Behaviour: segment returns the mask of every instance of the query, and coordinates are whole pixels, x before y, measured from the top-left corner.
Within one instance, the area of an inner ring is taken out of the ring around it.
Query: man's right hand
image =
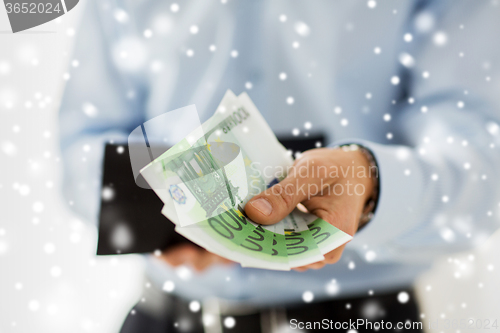
[[[196,270],[201,272],[215,264],[220,264],[229,265],[235,263],[229,260],[212,253],[204,249],[191,244],[186,243],[173,246],[162,252],[159,258],[174,267],[182,265],[187,265],[191,266]]]

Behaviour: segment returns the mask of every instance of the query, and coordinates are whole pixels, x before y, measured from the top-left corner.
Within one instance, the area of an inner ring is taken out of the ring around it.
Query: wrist
[[[353,164],[356,168],[355,177],[356,177],[356,181],[364,186],[365,190],[363,197],[364,204],[359,221],[358,230],[366,224],[372,219],[378,202],[379,192],[379,176],[377,163],[372,153],[364,147],[356,144],[350,144],[341,146],[342,150],[353,155]]]

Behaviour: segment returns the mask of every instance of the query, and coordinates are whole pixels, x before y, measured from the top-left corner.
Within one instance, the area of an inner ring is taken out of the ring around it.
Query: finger
[[[206,251],[207,250],[202,250],[199,255],[195,258],[191,264],[192,264],[194,268],[198,271],[203,271],[215,264],[221,264],[226,265],[235,263],[232,261],[210,252]]]
[[[314,196],[322,193],[323,189],[328,188],[336,179],[330,178],[327,173],[328,167],[320,165],[319,159],[311,159],[303,157],[292,169],[290,175],[279,183],[252,198],[245,206],[245,211],[249,218],[258,223],[267,225],[277,223],[293,211],[297,204]]]
[[[203,271],[213,264],[217,259],[214,255],[207,251],[201,251],[201,252],[198,256],[194,258],[193,262],[191,263],[195,270],[199,271]]]
[[[353,236],[357,230],[359,221],[364,205],[364,198],[356,195],[337,195],[332,192],[320,197],[315,197],[303,202],[304,206],[313,214],[326,221],[337,228]],[[337,186],[346,182],[340,182],[334,185]]]
[[[325,258],[324,261],[327,264],[333,264],[337,263],[340,259],[342,255],[345,248],[345,245],[340,246],[340,247],[335,249],[324,255]]]
[[[308,265],[308,267],[306,268],[317,270],[323,268],[325,266],[325,262],[323,261],[315,263]]]
[[[165,261],[171,265],[175,267],[193,261],[196,256],[198,255],[199,249],[189,244],[184,244],[177,246],[167,250],[167,251],[163,252],[160,258]]]
[[[308,270],[307,266],[303,266],[294,268],[292,269],[298,272],[303,272]]]

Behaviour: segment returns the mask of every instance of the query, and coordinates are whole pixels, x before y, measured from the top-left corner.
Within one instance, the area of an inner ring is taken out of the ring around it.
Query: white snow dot
[[[200,310],[201,306],[199,302],[197,301],[191,301],[189,304],[189,308],[191,312],[198,312]]]
[[[42,202],[35,202],[32,207],[33,209],[36,213],[40,213],[44,210],[44,206]]]
[[[422,77],[426,79],[430,77],[430,73],[428,71],[424,71],[422,74]]]
[[[52,277],[57,277],[61,276],[62,272],[62,269],[58,266],[54,266],[50,269],[50,273]]]
[[[85,115],[86,115],[89,117],[94,117],[97,115],[98,111],[98,110],[94,104],[87,102],[82,105],[82,109]]]
[[[167,280],[169,281],[164,282],[162,290],[169,293],[171,292],[175,289],[175,285],[173,281]]]
[[[56,248],[55,249],[55,245],[52,243],[47,243],[44,245],[44,249],[45,253],[50,254],[54,253]]]
[[[412,34],[408,33],[407,32],[404,36],[404,41],[406,42],[410,42],[414,39],[413,38]]]
[[[303,37],[305,37],[309,35],[310,33],[310,28],[306,23],[299,21],[295,23],[294,28],[297,34]]]
[[[170,10],[174,13],[178,12],[180,8],[178,4],[177,3],[173,3],[172,5],[171,3]]]
[[[374,50],[375,55],[376,54],[380,54],[382,50],[381,49],[380,47],[375,47]]]
[[[493,264],[489,264],[487,267],[488,272],[489,271],[493,271],[494,269],[494,265]]]
[[[107,186],[106,186],[104,187],[103,187],[101,195],[103,200],[105,201],[109,201],[113,199],[115,194],[115,190]]]
[[[124,151],[125,150],[123,146],[118,146],[117,148],[117,152],[118,154],[122,154]]]
[[[47,308],[47,312],[49,315],[53,315],[57,314],[58,310],[58,307],[54,304],[50,304]]]
[[[236,323],[236,319],[235,321],[234,317],[229,316],[224,319],[224,326],[229,329],[234,328],[234,327]]]
[[[370,93],[366,93],[365,97],[367,98],[365,99],[371,99],[372,98],[372,94]]]
[[[2,143],[2,150],[5,154],[10,156],[14,155],[17,151],[17,148],[12,142],[8,141],[7,141]]]
[[[310,291],[306,291],[302,294],[302,298],[304,302],[308,303],[312,302],[314,298],[314,294]]]
[[[432,174],[431,178],[433,181],[437,181],[439,178],[440,177],[436,174]]]
[[[245,84],[245,88],[249,90],[252,89],[253,85],[251,82],[246,82]]]
[[[336,295],[339,291],[339,287],[338,283],[334,280],[333,280],[327,284],[325,288],[327,293],[330,295]]]
[[[212,52],[215,52],[217,48],[216,47],[216,46],[212,44],[212,45],[209,46],[209,50]]]
[[[191,34],[197,34],[199,31],[199,29],[197,25],[192,25],[189,30]]]
[[[447,196],[443,196],[442,198],[442,202],[446,203],[447,202],[449,201],[449,197]]]
[[[411,174],[411,170],[407,169],[405,169],[404,172],[405,175],[408,176]]]
[[[455,235],[454,231],[449,228],[445,227],[440,230],[440,235],[445,241],[449,242],[453,242],[455,239]]]
[[[398,85],[400,82],[400,78],[398,76],[395,76],[391,77],[391,83],[394,85]]]
[[[237,50],[232,50],[230,54],[232,56],[230,57],[237,58],[239,53],[238,52]]]
[[[36,300],[31,300],[30,302],[29,300],[28,306],[29,310],[30,310],[34,312],[38,311],[40,307],[40,303]]]
[[[213,325],[215,323],[215,319],[213,315],[209,314],[203,314],[202,321],[204,325],[205,326],[209,327]]]
[[[285,72],[281,72],[279,75],[279,79],[283,81],[287,79],[287,74]]]
[[[423,113],[427,113],[428,109],[428,107],[426,106],[422,106],[421,109],[422,114]]]
[[[386,135],[386,138],[390,140],[393,138],[393,134],[390,132],[389,131]]]
[[[178,277],[183,280],[189,280],[192,276],[192,272],[189,267],[182,265],[177,268],[176,271]]]
[[[0,74],[3,75],[9,74],[11,70],[11,67],[9,63],[7,62],[1,61],[0,64]]]
[[[290,105],[294,104],[294,98],[291,96],[289,96],[288,98],[287,96],[286,103]]]
[[[300,134],[300,130],[298,128],[294,128],[292,131],[292,133],[294,136],[298,136]]]
[[[193,57],[194,55],[194,51],[192,49],[188,49],[186,52],[186,55],[189,57]]]
[[[337,114],[341,114],[342,110],[343,109],[339,107],[335,107],[334,109],[334,113]]]
[[[18,190],[20,194],[20,195],[24,196],[28,195],[31,191],[30,187],[27,185],[23,184],[19,186]]]
[[[463,101],[459,101],[457,104],[458,109],[459,108],[463,108],[464,106],[464,102]]]
[[[415,59],[410,54],[406,53],[403,53],[399,55],[399,60],[402,65],[409,68],[414,66],[415,64]]]
[[[116,9],[114,12],[114,17],[118,22],[123,23],[127,22],[128,20],[128,16],[127,12],[126,12],[122,9]]]
[[[351,260],[348,264],[348,268],[351,270],[355,269],[356,266],[354,262],[352,261]]]
[[[419,33],[427,33],[431,31],[434,28],[435,20],[434,16],[430,13],[425,11],[417,15],[414,22],[415,28]]]
[[[391,115],[389,114],[384,114],[383,118],[385,122],[386,121],[387,122],[391,120]]]
[[[433,41],[436,46],[443,46],[447,44],[448,38],[447,34],[441,31],[442,32],[436,32],[433,37]]]
[[[348,125],[349,121],[345,118],[342,118],[340,122],[341,126],[345,126],[344,127]]]
[[[464,163],[463,167],[465,167],[463,168],[467,170],[470,169],[471,165],[471,164],[467,162],[468,163]]]
[[[283,14],[279,16],[280,23],[281,22],[286,22],[287,20],[287,16]]]
[[[7,253],[8,247],[8,243],[4,241],[0,240],[0,255]]]
[[[149,29],[145,29],[147,30],[144,30],[143,34],[145,38],[151,38],[152,36],[152,31]]]
[[[405,304],[403,303],[407,303],[409,301],[410,297],[408,293],[403,291],[404,292],[400,292],[397,297],[399,302]]]
[[[294,41],[292,44],[292,47],[296,49],[300,47],[300,43],[298,41]]]
[[[367,6],[372,9],[376,7],[377,3],[375,0],[370,0],[367,2]]]
[[[312,123],[310,122],[305,122],[304,124],[304,128],[307,130],[311,129],[312,127]]]
[[[498,135],[500,132],[500,126],[495,122],[489,122],[488,124],[487,122],[486,128],[489,133],[494,136]]]
[[[376,253],[374,251],[370,250],[366,252],[365,257],[366,261],[370,262],[374,260],[376,257]]]

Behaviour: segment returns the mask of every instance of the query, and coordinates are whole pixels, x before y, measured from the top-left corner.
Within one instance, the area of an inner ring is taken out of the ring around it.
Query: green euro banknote
[[[268,226],[261,226],[249,220],[244,214],[243,207],[251,198],[284,178],[293,162],[291,155],[279,142],[246,93],[238,96],[228,91],[213,116],[189,135],[143,169],[141,173],[165,204],[162,213],[176,224],[176,231],[207,250],[239,263],[243,266],[267,269],[285,270],[323,260],[323,255],[350,240],[350,236],[324,221],[310,214],[302,213],[297,209],[279,223]]]

